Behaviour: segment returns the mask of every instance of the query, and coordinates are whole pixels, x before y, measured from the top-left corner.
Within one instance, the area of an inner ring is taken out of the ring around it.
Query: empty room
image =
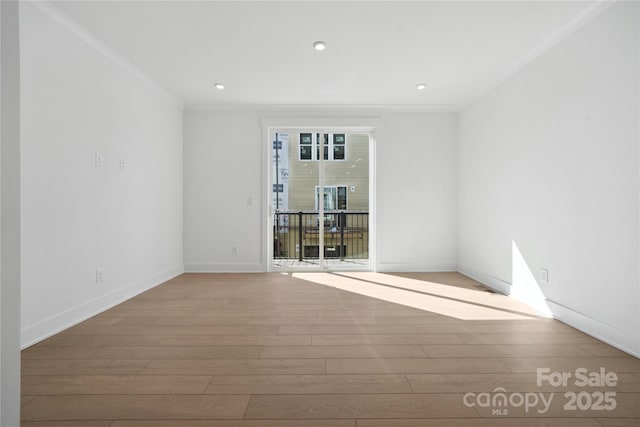
[[[640,3],[636,1],[103,1],[0,1],[0,332],[0,427],[378,427],[493,426],[600,427],[640,426]]]

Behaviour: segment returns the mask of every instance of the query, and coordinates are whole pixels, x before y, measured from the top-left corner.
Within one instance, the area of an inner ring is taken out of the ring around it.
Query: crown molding
[[[612,5],[618,0],[596,0],[594,3],[588,6],[578,14],[555,31],[538,45],[512,63],[490,80],[483,86],[473,92],[457,104],[457,110],[462,111],[504,82],[521,70],[526,66],[545,53],[581,27],[595,18]]]
[[[445,104],[419,105],[351,104],[185,104],[185,111],[252,111],[264,113],[265,112],[309,113],[346,112],[355,113],[359,112],[390,113],[417,113],[434,112],[449,113],[458,111],[457,106]]]
[[[407,105],[395,104],[366,105],[350,104],[186,104],[180,99],[126,59],[105,44],[54,5],[50,0],[26,0],[104,56],[112,61],[136,78],[165,97],[175,106],[185,111],[257,111],[261,112],[278,111],[294,111],[304,113],[335,111],[364,112],[412,113],[439,112],[445,113],[462,111],[491,91],[581,27],[595,18],[618,0],[597,0],[575,16],[535,47],[508,66],[484,85],[456,104]]]
[[[63,27],[76,36],[105,57],[119,66],[138,80],[164,97],[172,104],[184,111],[184,103],[177,97],[133,64],[97,38],[70,17],[64,13],[48,0],[28,0],[27,3],[32,5]]]

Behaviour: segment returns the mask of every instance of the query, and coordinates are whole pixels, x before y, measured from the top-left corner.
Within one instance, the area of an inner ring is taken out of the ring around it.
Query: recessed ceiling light
[[[221,83],[215,83],[214,85],[218,90],[222,90],[226,87]]]
[[[424,90],[426,87],[427,86],[426,83],[420,83],[416,85],[416,88],[419,90]]]
[[[326,49],[326,42],[322,41],[317,41],[313,43],[313,45],[314,49],[318,51],[322,51]]]

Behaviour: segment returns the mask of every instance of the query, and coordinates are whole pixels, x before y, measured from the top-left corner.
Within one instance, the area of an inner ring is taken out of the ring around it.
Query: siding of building
[[[347,186],[347,210],[367,211],[369,207],[369,135],[346,134],[346,156],[345,160],[324,161],[325,172],[324,176],[325,186]],[[299,161],[299,150],[300,133],[290,133],[289,138],[289,210],[316,210],[315,197],[316,187],[318,183],[319,161]]]

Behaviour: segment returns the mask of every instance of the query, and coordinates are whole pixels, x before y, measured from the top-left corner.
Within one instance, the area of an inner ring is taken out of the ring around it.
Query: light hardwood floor
[[[468,426],[547,426],[604,427],[640,425],[640,361],[562,323],[539,316],[514,300],[491,292],[458,273],[381,274],[377,273],[319,273],[291,274],[269,273],[261,274],[184,274],[40,343],[22,352],[22,426],[117,427],[397,427]],[[580,387],[574,384],[577,369],[614,371],[618,378],[616,386]],[[572,392],[580,395],[579,404],[595,403],[603,392],[614,392],[615,410],[567,410],[565,406]],[[566,385],[537,384],[537,368],[573,373]],[[507,406],[483,406],[483,397],[494,397],[503,390],[508,396]],[[547,409],[532,403],[541,396],[552,401]],[[520,398],[531,401],[528,412]],[[507,415],[492,414],[492,410],[507,411]]]

